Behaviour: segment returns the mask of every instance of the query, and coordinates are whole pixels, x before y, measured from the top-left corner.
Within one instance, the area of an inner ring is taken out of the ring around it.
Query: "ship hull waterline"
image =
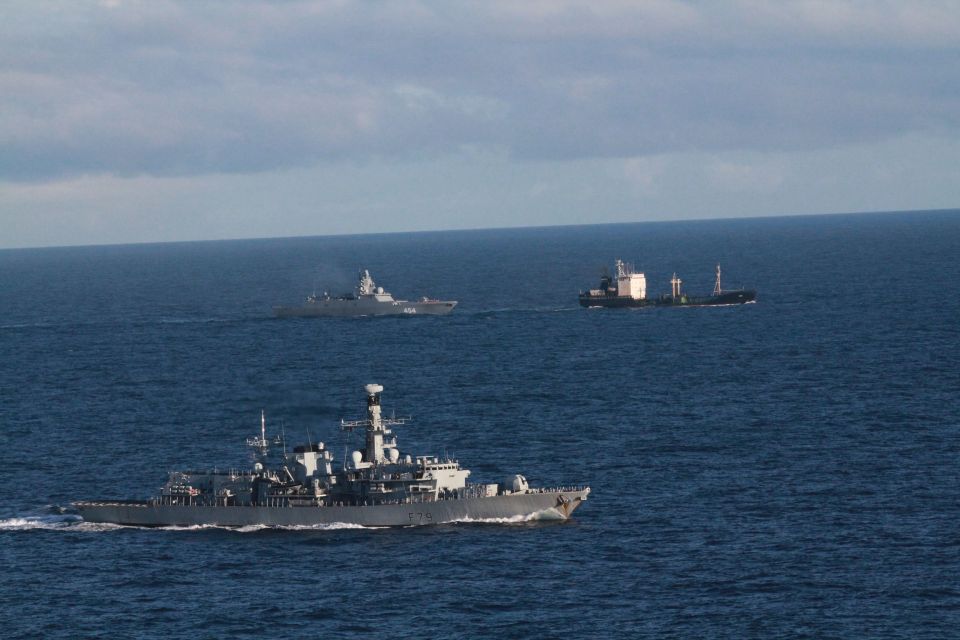
[[[726,291],[718,296],[683,296],[676,298],[669,296],[664,296],[660,298],[646,298],[636,299],[625,296],[599,296],[581,295],[578,300],[582,307],[621,308],[660,307],[695,307],[718,306],[732,306],[756,302],[756,292],[751,290]]]
[[[457,301],[428,301],[410,302],[406,301],[384,302],[374,302],[363,300],[330,299],[307,303],[301,306],[279,306],[274,308],[274,315],[279,318],[308,317],[337,317],[446,315],[451,313],[457,304]]]
[[[206,506],[157,504],[149,501],[126,501],[78,502],[74,504],[86,522],[148,527],[181,526],[210,526],[233,527],[259,526],[272,527],[309,527],[321,525],[343,524],[378,527],[423,525],[470,521],[484,521],[522,518],[566,520],[589,495],[590,488],[576,490],[535,492],[478,498],[452,499],[407,503],[357,506]]]

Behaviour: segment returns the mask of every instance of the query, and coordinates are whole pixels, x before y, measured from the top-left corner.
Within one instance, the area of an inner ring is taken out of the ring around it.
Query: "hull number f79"
[[[416,512],[418,513],[411,512],[407,515],[409,515],[409,522],[415,522],[432,521],[432,514],[430,513]]]

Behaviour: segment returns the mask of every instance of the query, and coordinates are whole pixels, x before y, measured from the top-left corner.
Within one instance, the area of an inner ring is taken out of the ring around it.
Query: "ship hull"
[[[333,524],[347,524],[363,526],[412,526],[476,520],[492,520],[522,518],[567,519],[588,496],[590,488],[567,491],[549,491],[466,499],[363,506],[205,506],[165,505],[144,501],[79,502],[74,505],[87,522],[149,527],[172,526],[212,526],[235,527],[256,526],[279,527],[309,527]]]
[[[625,308],[633,308],[653,306],[682,307],[725,306],[750,303],[756,301],[756,290],[737,290],[727,292],[714,296],[682,296],[675,298],[671,296],[664,296],[657,298],[634,299],[629,297],[580,295],[579,299],[580,305],[584,307]]]
[[[714,296],[682,296],[678,298],[667,296],[657,300],[657,306],[723,306],[744,304],[748,303],[755,302],[757,293],[753,290],[738,290],[736,291],[730,291]]]
[[[307,303],[301,306],[279,306],[274,308],[274,315],[280,318],[303,317],[345,317],[409,315],[446,315],[452,312],[457,303],[456,301],[399,301],[385,302],[357,299],[352,300],[338,299],[327,299]]]
[[[611,296],[593,296],[581,295],[579,301],[581,306],[591,308],[595,307],[610,308],[628,308],[651,307],[656,305],[656,299],[634,299],[629,297]]]

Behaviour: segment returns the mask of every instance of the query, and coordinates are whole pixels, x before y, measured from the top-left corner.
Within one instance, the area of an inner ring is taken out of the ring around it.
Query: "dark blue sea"
[[[0,251],[0,635],[4,638],[644,638],[947,638],[960,636],[960,211],[947,211]],[[245,438],[259,429],[260,410],[291,439],[322,439],[338,452],[352,442],[338,431],[339,420],[364,414],[363,384],[384,384],[384,409],[415,418],[397,431],[403,451],[455,455],[477,481],[498,482],[520,471],[535,485],[589,483],[593,495],[568,522],[469,523],[397,529],[329,528],[313,530],[143,529],[84,524],[69,506],[74,499],[150,497],[174,468],[246,467]],[[757,288],[758,302],[740,307],[621,310],[580,309],[575,296],[619,256],[646,272],[650,293],[666,292],[676,271],[690,293],[709,293],[718,261],[728,287]],[[449,318],[272,319],[272,305],[298,302],[314,290],[349,291],[361,266],[397,297],[431,296],[461,301]]]

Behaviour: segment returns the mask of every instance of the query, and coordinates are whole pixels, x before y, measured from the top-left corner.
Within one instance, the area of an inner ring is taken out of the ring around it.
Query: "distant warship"
[[[254,451],[255,463],[250,471],[225,470],[171,472],[159,495],[149,500],[98,500],[73,503],[85,521],[140,526],[311,526],[340,523],[368,526],[406,526],[477,520],[522,519],[567,519],[590,494],[589,487],[531,488],[523,475],[514,475],[500,484],[476,484],[466,482],[470,473],[454,459],[401,454],[390,427],[406,424],[410,418],[389,418],[381,416],[380,398],[383,386],[366,384],[367,418],[340,422],[342,431],[365,430],[366,446],[343,461],[342,471],[333,471],[333,453],[321,442],[298,446],[289,454],[282,438],[268,439],[262,412],[260,433],[246,440]],[[272,449],[283,446],[282,454],[272,454]]]
[[[757,291],[742,289],[723,291],[721,287],[721,266],[717,264],[715,286],[712,295],[700,296],[690,296],[681,291],[682,280],[674,273],[671,282],[672,287],[671,294],[662,294],[655,298],[648,298],[646,294],[646,279],[644,273],[634,271],[632,267],[618,259],[615,264],[616,272],[615,280],[605,273],[601,278],[600,288],[580,292],[579,299],[580,305],[586,307],[634,307],[657,306],[714,306],[735,305],[755,302]]]
[[[294,317],[311,317],[324,316],[341,317],[403,315],[445,315],[451,313],[458,301],[446,301],[423,298],[418,301],[395,300],[391,294],[376,286],[374,281],[367,270],[362,270],[355,293],[333,297],[326,292],[319,297],[315,294],[308,296],[305,304],[301,306],[274,306],[274,315],[281,318]]]

